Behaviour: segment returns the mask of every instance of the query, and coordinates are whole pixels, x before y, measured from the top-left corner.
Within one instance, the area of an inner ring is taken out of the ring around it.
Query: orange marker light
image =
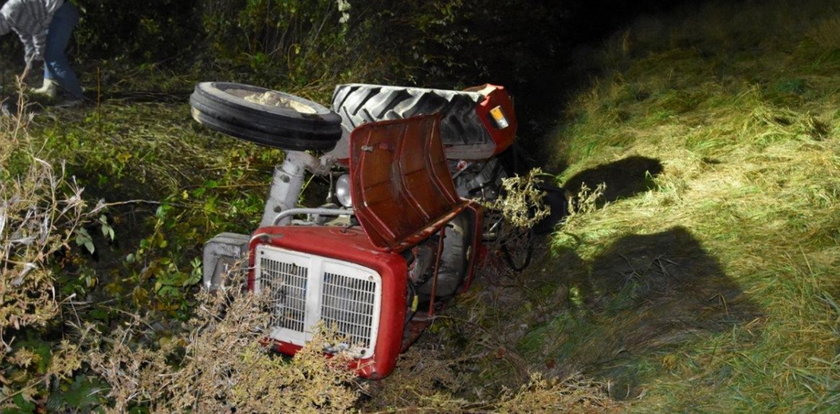
[[[499,129],[503,129],[508,128],[509,124],[503,113],[501,106],[497,106],[489,111],[492,117],[496,124]]]

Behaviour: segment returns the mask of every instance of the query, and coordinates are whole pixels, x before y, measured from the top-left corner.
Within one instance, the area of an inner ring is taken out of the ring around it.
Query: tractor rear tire
[[[414,116],[441,113],[440,133],[444,146],[451,146],[485,144],[493,141],[476,112],[476,106],[485,97],[476,92],[360,84],[343,84],[337,86],[333,94],[332,107],[341,117],[343,126],[350,131],[363,124],[385,120],[402,119]]]
[[[328,150],[334,147],[341,135],[341,119],[336,113],[321,105],[297,96],[250,85],[222,82],[205,82],[197,84],[190,99],[192,117],[198,122],[222,133],[264,145],[289,150]]]

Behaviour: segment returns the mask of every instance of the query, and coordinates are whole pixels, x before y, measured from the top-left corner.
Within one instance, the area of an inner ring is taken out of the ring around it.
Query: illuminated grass
[[[564,297],[525,295],[530,308],[514,312],[497,328],[508,333],[521,324],[528,326],[516,339],[516,350],[531,363],[528,369],[556,373],[582,371],[606,383],[613,398],[632,400],[631,410],[659,412],[703,411],[744,412],[833,411],[840,402],[840,169],[840,42],[840,9],[832,2],[816,1],[805,4],[777,1],[768,6],[715,4],[667,18],[642,20],[617,36],[597,57],[606,71],[568,107],[566,124],[558,133],[555,154],[568,168],[559,178],[560,183],[640,157],[660,162],[663,168],[659,175],[630,170],[605,178],[608,190],[649,179],[653,189],[611,199],[598,211],[574,217],[551,238],[555,256],[535,266],[522,284],[550,284]],[[487,296],[491,307],[502,304]]]
[[[826,0],[806,4],[778,1],[769,6],[734,6],[720,3],[668,17],[641,20],[593,56],[605,71],[569,105],[554,146],[557,164],[570,166],[557,178],[574,195],[584,182],[590,188],[607,183],[600,209],[570,218],[550,239],[551,252],[520,275],[486,273],[448,314],[453,322],[435,330],[435,340],[460,361],[458,394],[486,400],[499,387],[517,387],[526,371],[562,378],[577,371],[597,381],[612,398],[627,401],[620,407],[643,412],[832,412],[840,401],[840,185],[840,78],[840,51],[835,35],[840,9]]]

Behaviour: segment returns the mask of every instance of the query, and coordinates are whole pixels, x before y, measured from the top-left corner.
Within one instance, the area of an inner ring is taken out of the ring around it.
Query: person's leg
[[[45,78],[55,81],[70,95],[74,98],[81,99],[83,95],[78,79],[70,64],[65,52],[75,26],[79,19],[78,9],[67,0],[63,5],[57,10],[49,26],[44,54],[45,72]]]

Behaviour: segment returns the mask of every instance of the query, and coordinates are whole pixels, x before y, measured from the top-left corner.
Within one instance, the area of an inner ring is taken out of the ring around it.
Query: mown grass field
[[[531,151],[551,151],[554,165],[568,166],[556,178],[574,195],[585,186],[601,194],[544,241],[534,265],[517,275],[489,267],[407,354],[392,377],[369,386],[357,406],[364,411],[473,412],[552,412],[558,410],[668,412],[835,412],[840,402],[840,74],[840,6],[830,1],[775,1],[734,5],[721,2],[683,9],[671,15],[644,17],[597,48],[580,53],[577,62],[592,78],[557,111],[561,127]],[[210,133],[189,119],[188,91],[203,74],[168,73],[149,66],[116,83],[105,81],[92,108],[43,110],[31,123],[28,150],[56,164],[63,159],[91,200],[102,198],[112,204],[105,218],[117,233],[113,242],[90,228],[96,248],[95,260],[81,253],[70,255],[57,279],[62,295],[82,295],[81,315],[103,326],[118,324],[125,312],[145,312],[156,329],[151,341],[170,342],[185,334],[180,324],[192,315],[202,242],[221,231],[247,232],[258,222],[271,171],[283,154]],[[99,388],[88,408],[100,403],[108,388],[82,368],[73,387],[62,386],[55,396]],[[330,88],[289,91],[325,102]],[[530,378],[536,374],[565,380],[557,384]],[[11,152],[10,171],[25,162]]]

